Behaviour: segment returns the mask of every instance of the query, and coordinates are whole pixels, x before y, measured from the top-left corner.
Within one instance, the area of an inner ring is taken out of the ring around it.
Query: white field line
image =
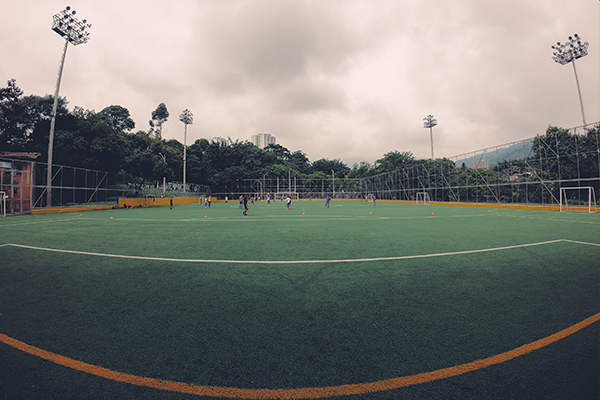
[[[50,220],[31,221],[29,222],[12,223],[4,224],[0,225],[0,228],[9,227],[20,226],[24,225],[39,224],[51,223],[68,221],[79,220],[84,218],[77,217],[73,217],[71,218],[66,218]]]
[[[315,217],[298,215],[289,217],[275,216],[254,216],[250,215],[246,216],[212,217],[204,218],[204,217],[180,219],[164,219],[115,217],[112,221],[128,221],[151,222],[201,222],[205,223],[228,222],[237,222],[241,221],[252,222],[291,222],[298,222],[317,221],[321,222],[334,221],[394,220],[431,219],[485,217],[490,214],[477,214],[473,215],[435,216],[425,216],[397,217],[375,216],[372,215],[347,217],[349,216],[328,216],[320,215]],[[102,220],[98,218],[80,217],[79,220]]]
[[[569,222],[576,223],[589,224],[600,225],[600,218],[595,221],[585,221],[566,219],[547,218],[522,215],[509,214],[497,213],[497,212],[492,215],[514,218],[525,219],[530,219],[547,221],[560,222]]]
[[[0,245],[0,247],[9,246],[35,250],[63,253],[104,257],[141,260],[193,263],[218,263],[241,264],[306,264],[329,263],[342,263],[361,262],[415,259],[481,253],[503,250],[515,249],[557,243],[566,242],[596,246],[600,245],[591,243],[579,242],[563,239],[559,239],[549,241],[484,249],[451,252],[404,256],[352,259],[314,260],[283,260],[279,261],[269,260],[228,260],[206,259],[186,259],[123,255],[67,250],[37,247],[17,244],[8,244]]]

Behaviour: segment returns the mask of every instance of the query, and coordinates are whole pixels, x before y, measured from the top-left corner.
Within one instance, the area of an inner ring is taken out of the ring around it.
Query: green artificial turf
[[[596,214],[415,205],[334,201],[328,210],[323,201],[293,202],[289,211],[279,202],[254,204],[245,217],[236,203],[213,203],[209,210],[199,205],[88,212],[81,214],[43,215],[6,218],[0,221],[0,245],[8,243],[63,250],[144,257],[148,259],[127,259],[8,246],[0,246],[0,333],[48,351],[123,373],[202,385],[271,389],[332,386],[376,381],[432,371],[496,355],[551,335],[598,313],[599,295],[599,247],[591,244],[559,242],[523,247],[510,247],[563,239],[598,245],[600,224]],[[598,322],[545,348],[499,365],[447,379],[389,391],[344,397],[360,399],[509,398],[579,399],[598,398]],[[113,382],[47,362],[0,343],[0,371],[0,392],[12,398],[40,399],[49,393],[57,398],[191,398],[195,397]],[[502,247],[506,249],[473,253],[463,252]]]

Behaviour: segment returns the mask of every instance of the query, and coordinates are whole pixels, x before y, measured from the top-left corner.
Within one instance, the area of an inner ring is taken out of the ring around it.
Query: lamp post
[[[332,169],[331,168],[332,174],[332,182],[333,192],[333,196],[331,197],[335,198],[335,171]]]
[[[424,123],[424,128],[428,128],[430,129],[431,147],[431,158],[433,161],[434,157],[433,144],[432,127],[437,125],[437,121],[431,114],[429,115],[422,120],[426,121]]]
[[[53,147],[55,124],[58,101],[59,90],[67,48],[69,43],[76,45],[86,43],[89,39],[89,33],[85,30],[92,26],[86,20],[80,21],[75,18],[76,11],[67,6],[65,10],[53,15],[53,19],[52,30],[64,37],[65,41],[56,84],[53,107],[51,115],[51,123],[49,136],[48,155],[47,182],[46,190],[47,200],[47,207],[51,207],[52,203],[51,191]]]
[[[183,196],[186,197],[186,147],[187,125],[193,123],[193,114],[186,108],[179,117],[180,121],[184,123],[185,126],[184,131],[184,146],[183,167]]]
[[[584,127],[586,125],[583,102],[575,64],[575,60],[583,57],[588,54],[588,42],[582,41],[580,37],[576,34],[568,37],[569,41],[563,44],[559,42],[551,48],[555,50],[552,57],[555,62],[564,65],[571,62],[573,66],[579,97],[583,123]]]

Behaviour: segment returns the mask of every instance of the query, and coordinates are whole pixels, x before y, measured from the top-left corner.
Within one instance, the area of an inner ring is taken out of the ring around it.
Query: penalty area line
[[[241,264],[307,264],[330,263],[347,263],[360,262],[383,261],[404,260],[426,258],[450,256],[482,253],[495,251],[515,249],[564,242],[568,242],[577,244],[594,245],[590,243],[580,242],[576,242],[564,239],[556,239],[556,240],[492,248],[428,254],[403,256],[381,257],[372,258],[350,259],[314,260],[229,260],[207,259],[189,259],[158,257],[122,255],[116,254],[57,249],[40,247],[9,243],[3,246],[10,246],[34,250],[71,254],[116,258],[141,260],[174,262],[195,263],[218,263]]]

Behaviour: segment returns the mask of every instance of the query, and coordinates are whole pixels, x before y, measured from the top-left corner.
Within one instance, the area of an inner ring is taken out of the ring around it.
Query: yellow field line
[[[17,349],[67,367],[111,380],[152,388],[176,392],[205,396],[245,399],[297,399],[322,398],[346,395],[363,394],[400,388],[456,376],[505,362],[546,346],[570,335],[592,324],[600,319],[599,313],[578,323],[545,338],[530,343],[504,353],[468,363],[425,373],[373,382],[324,387],[289,389],[253,389],[226,387],[198,385],[152,378],[142,377],[118,372],[65,357],[27,344],[0,333],[0,341]]]

